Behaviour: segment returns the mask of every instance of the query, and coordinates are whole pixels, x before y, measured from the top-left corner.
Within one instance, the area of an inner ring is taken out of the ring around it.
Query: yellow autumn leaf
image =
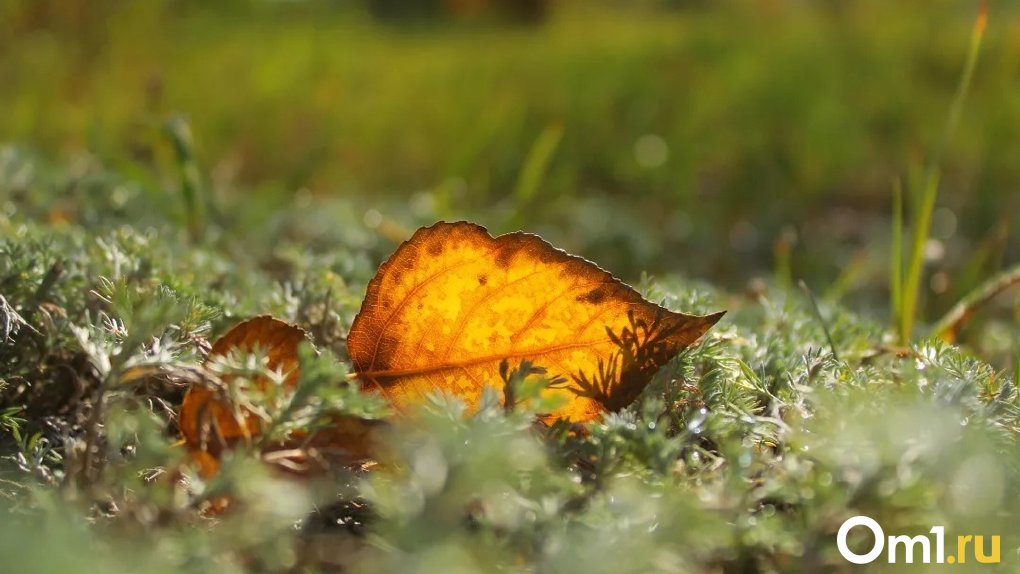
[[[348,350],[358,377],[389,400],[399,411],[419,402],[426,394],[441,388],[476,406],[484,387],[502,385],[498,366],[505,360],[515,363],[526,360],[545,368],[550,378],[565,381],[545,392],[562,398],[562,408],[548,415],[577,422],[588,421],[630,404],[662,365],[702,336],[722,315],[695,316],[676,313],[643,299],[636,291],[591,262],[556,249],[536,235],[517,232],[494,238],[482,227],[468,222],[440,223],[419,230],[378,269],[348,336]]]

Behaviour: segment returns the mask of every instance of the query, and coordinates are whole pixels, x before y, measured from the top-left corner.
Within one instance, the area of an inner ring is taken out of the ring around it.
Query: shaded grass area
[[[8,510],[0,525],[0,556],[9,571],[270,572],[306,571],[429,572],[850,572],[835,548],[835,534],[844,519],[861,513],[876,518],[890,534],[921,534],[940,524],[950,534],[1001,535],[1001,566],[975,566],[975,571],[1015,571],[1018,549],[1020,399],[1014,373],[999,371],[955,347],[924,339],[900,349],[883,326],[822,299],[817,310],[802,293],[767,288],[739,297],[674,274],[645,279],[638,285],[649,298],[683,312],[731,311],[703,342],[663,369],[636,404],[579,433],[565,427],[536,428],[526,406],[506,414],[495,394],[474,414],[450,397],[436,396],[416,418],[393,422],[383,469],[337,468],[313,480],[300,480],[258,462],[258,444],[236,450],[215,479],[199,479],[176,443],[174,410],[210,340],[240,318],[268,312],[308,329],[321,355],[304,354],[298,392],[264,405],[278,429],[307,429],[329,413],[384,415],[348,382],[344,337],[377,262],[392,249],[382,224],[370,230],[360,221],[367,206],[351,199],[307,198],[227,204],[195,234],[179,211],[180,198],[86,160],[65,170],[7,151],[0,182],[0,291],[6,303],[0,312],[0,502]],[[257,358],[238,357],[223,367],[240,377],[262,373]],[[221,495],[235,500],[230,512],[212,518],[203,511]],[[902,571],[876,564],[871,571]]]

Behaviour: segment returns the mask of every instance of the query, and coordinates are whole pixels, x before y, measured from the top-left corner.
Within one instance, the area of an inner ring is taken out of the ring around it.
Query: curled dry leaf
[[[199,469],[202,476],[211,476],[218,472],[220,454],[227,448],[242,440],[260,436],[264,429],[262,419],[243,409],[236,413],[231,403],[206,386],[197,383],[191,387],[185,396],[179,413],[179,427],[185,442],[191,452],[191,460]],[[310,437],[301,432],[293,432],[286,441],[263,444],[262,457],[279,469],[300,473],[326,466],[308,457],[309,452],[333,460],[339,459],[347,463],[361,462],[371,457],[376,451],[376,433],[381,422],[338,415],[332,419],[330,426]],[[299,346],[309,338],[304,330],[270,316],[260,316],[239,323],[214,343],[207,357],[206,362],[233,352],[260,352],[265,354],[268,369],[284,374],[283,387],[292,391],[297,385],[300,375]],[[261,378],[252,382],[263,391],[271,381]]]
[[[187,444],[202,451],[216,455],[225,447],[240,439],[258,435],[262,429],[262,421],[250,412],[235,413],[231,407],[215,395],[214,391],[202,386],[192,386],[184,397],[179,416],[179,427]],[[306,333],[301,329],[270,316],[260,316],[239,323],[214,343],[205,362],[235,352],[253,352],[257,349],[266,355],[268,369],[285,374],[284,386],[292,388],[296,385],[299,374],[299,363],[298,350],[301,343],[306,340]],[[255,380],[255,385],[264,390],[269,380]]]
[[[723,314],[697,316],[675,313],[642,298],[637,292],[591,262],[557,249],[537,236],[519,232],[492,238],[484,228],[468,222],[440,223],[419,230],[382,265],[368,287],[367,295],[349,333],[348,350],[359,379],[385,396],[399,410],[418,402],[429,392],[443,388],[475,406],[485,385],[500,385],[499,363],[528,360],[545,368],[550,377],[563,382],[545,392],[563,396],[562,407],[549,415],[577,422],[593,420],[606,411],[616,411],[633,401],[661,366],[702,336]]]

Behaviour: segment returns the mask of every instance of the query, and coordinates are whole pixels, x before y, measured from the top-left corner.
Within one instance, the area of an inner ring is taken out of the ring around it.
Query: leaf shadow
[[[606,359],[599,359],[595,370],[589,374],[583,371],[570,375],[571,381],[562,383],[560,387],[573,392],[576,396],[595,400],[611,412],[619,411],[635,401],[661,366],[678,350],[672,339],[682,328],[682,322],[666,323],[662,313],[657,313],[651,322],[636,317],[633,311],[628,311],[628,324],[618,334],[606,327],[607,336],[618,349]]]

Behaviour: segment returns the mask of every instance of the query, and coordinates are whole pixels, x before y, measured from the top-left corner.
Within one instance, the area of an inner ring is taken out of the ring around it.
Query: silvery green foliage
[[[343,568],[357,572],[574,572],[593,573],[846,572],[833,541],[840,522],[857,514],[875,516],[890,532],[943,523],[948,531],[1003,534],[1003,556],[1015,556],[1020,500],[1020,399],[1013,376],[937,340],[902,349],[885,346],[883,328],[867,317],[822,301],[830,338],[802,294],[767,289],[754,301],[739,301],[708,286],[672,277],[645,280],[646,297],[686,313],[731,308],[706,339],[663,368],[635,404],[584,429],[535,423],[535,415],[550,409],[538,397],[546,382],[538,365],[506,364],[503,393],[490,393],[474,411],[451,395],[436,396],[418,411],[397,418],[351,379],[343,340],[373,266],[384,253],[351,216],[351,204],[283,209],[259,219],[254,207],[235,210],[238,226],[220,222],[196,244],[172,221],[150,213],[131,226],[122,223],[145,209],[144,195],[125,194],[109,212],[97,198],[80,220],[59,227],[42,222],[41,215],[59,193],[45,182],[64,177],[21,168],[0,170],[0,189],[18,184],[35,190],[19,203],[8,202],[0,215],[0,328],[0,473],[0,558],[11,571],[278,572]],[[258,440],[224,455],[219,475],[204,478],[190,469],[185,451],[176,445],[175,410],[186,387],[205,375],[227,380],[272,376],[256,354],[229,355],[202,369],[209,342],[240,318],[268,312],[306,328],[316,346],[302,349],[302,375],[293,395],[249,392],[233,397],[269,423],[265,442],[327,428],[335,415],[392,421],[380,425],[380,465],[336,467],[312,480],[275,472],[262,462]],[[232,511],[212,518],[201,510],[224,495],[235,501]],[[94,173],[96,189],[110,191],[118,177]]]

